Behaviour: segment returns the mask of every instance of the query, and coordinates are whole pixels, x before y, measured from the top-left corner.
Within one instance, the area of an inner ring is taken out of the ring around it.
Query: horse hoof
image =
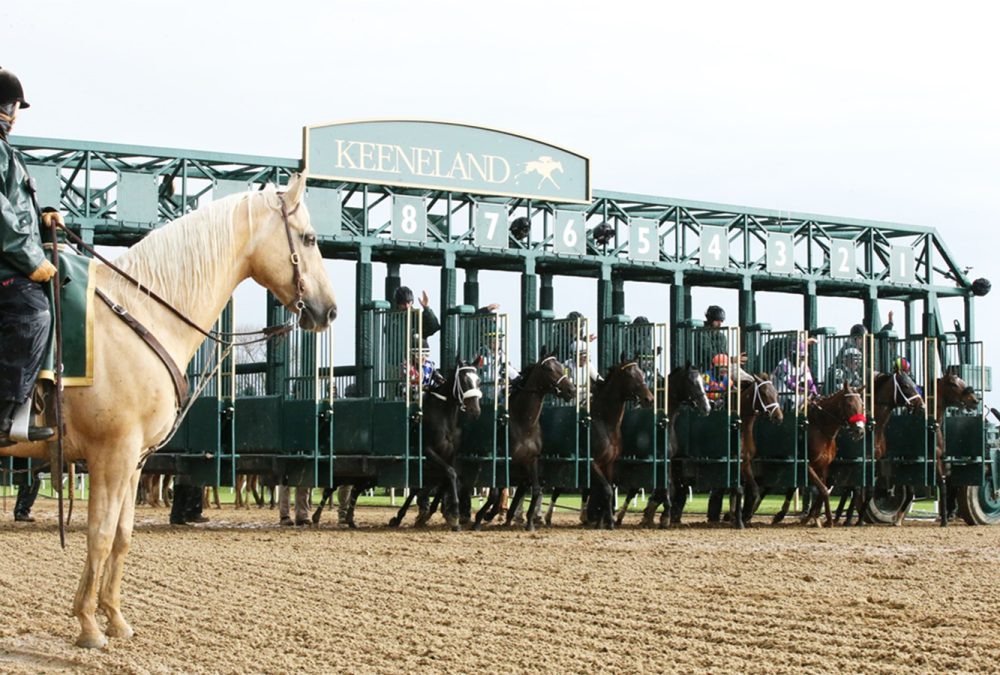
[[[108,643],[108,638],[102,634],[98,633],[94,635],[81,634],[75,642],[76,647],[91,649],[102,649],[106,647]]]
[[[108,637],[127,639],[134,637],[134,630],[126,623],[122,622],[121,624],[109,623],[105,632]]]
[[[353,520],[349,520],[347,523],[348,528],[351,529],[358,529],[357,525]]]
[[[552,521],[551,515],[546,515],[546,516],[544,520],[546,527],[551,527]]]
[[[536,531],[536,525],[532,522],[528,522],[525,526],[525,531],[532,532]]]
[[[388,523],[389,527],[393,527],[394,528],[399,527],[400,523],[400,519],[397,517],[392,517]]]
[[[451,526],[451,531],[454,532],[460,532],[462,528],[461,527],[460,525],[456,524]]]
[[[477,531],[477,532],[482,530],[482,523],[478,522],[477,522],[473,524],[472,529],[473,531]]]

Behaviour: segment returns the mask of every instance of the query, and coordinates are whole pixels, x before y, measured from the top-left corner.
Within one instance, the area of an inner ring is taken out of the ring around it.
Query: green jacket
[[[34,187],[20,153],[0,136],[0,281],[17,276],[30,276],[42,263],[45,257],[39,227],[39,216],[34,197]]]

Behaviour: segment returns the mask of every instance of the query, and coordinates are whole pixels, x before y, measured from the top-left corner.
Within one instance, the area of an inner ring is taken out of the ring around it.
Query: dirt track
[[[546,670],[555,671],[637,670],[999,671],[1000,661],[1000,528],[939,527],[917,523],[905,527],[825,530],[765,526],[741,533],[695,526],[671,531],[583,531],[566,515],[556,528],[531,535],[522,531],[446,532],[439,525],[425,531],[383,529],[389,512],[374,508],[361,511],[359,522],[378,527],[349,532],[329,526],[301,531],[277,528],[273,511],[209,511],[210,525],[178,529],[165,525],[167,510],[141,507],[123,589],[124,612],[137,632],[132,641],[112,640],[109,649],[89,653],[72,647],[78,625],[68,612],[85,554],[84,532],[74,524],[65,553],[59,550],[51,502],[39,500],[39,524],[14,524],[6,511],[0,530],[0,587],[5,615],[0,625],[0,671],[112,670],[118,672],[257,672]]]

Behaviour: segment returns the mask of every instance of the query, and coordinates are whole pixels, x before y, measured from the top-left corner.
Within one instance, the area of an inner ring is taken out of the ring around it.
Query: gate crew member
[[[45,287],[56,271],[43,252],[40,222],[48,229],[53,221],[62,224],[61,214],[49,208],[44,214],[38,209],[34,184],[18,151],[9,144],[8,138],[20,110],[28,108],[21,83],[13,73],[0,67],[0,445],[8,444],[13,415],[16,409],[29,398],[42,363],[50,328],[51,319]],[[31,440],[45,440],[55,433],[51,428],[31,426],[28,435]]]

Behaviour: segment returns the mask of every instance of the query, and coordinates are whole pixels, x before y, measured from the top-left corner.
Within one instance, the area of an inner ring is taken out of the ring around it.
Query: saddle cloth
[[[95,283],[94,269],[96,265],[96,260],[77,254],[61,244],[59,258],[60,267],[63,346],[63,382],[65,386],[89,386],[93,384],[94,339],[93,310]],[[49,346],[38,380],[54,381],[55,343],[55,322],[53,318],[49,339]],[[54,304],[50,296],[50,308],[54,315]]]

